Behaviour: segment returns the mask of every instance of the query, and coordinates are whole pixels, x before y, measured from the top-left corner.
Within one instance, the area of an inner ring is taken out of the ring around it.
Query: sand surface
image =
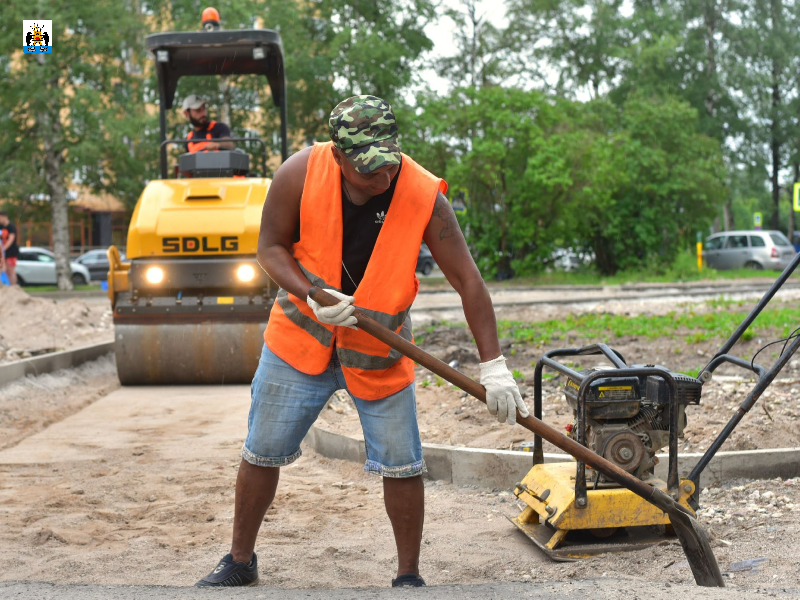
[[[110,301],[88,302],[81,299],[55,300],[29,296],[25,290],[17,286],[10,287],[0,285],[0,364],[51,352],[99,343],[113,341],[113,327]]]
[[[1,580],[37,580],[66,583],[190,585],[208,572],[229,549],[235,480],[249,405],[247,386],[187,388],[117,388],[113,362],[105,359],[74,370],[31,378],[0,389],[0,538]],[[325,588],[387,586],[395,570],[395,551],[379,478],[366,475],[359,464],[326,459],[308,451],[296,464],[284,469],[275,504],[268,513],[257,542],[263,584],[288,588]],[[427,481],[422,573],[431,584],[464,584],[506,581],[564,581],[615,577],[634,582],[692,582],[691,571],[675,539],[645,550],[572,563],[552,563],[506,520],[522,509],[508,490],[467,488]],[[703,493],[700,517],[714,535],[714,550],[730,586],[749,589],[800,587],[800,478],[783,481],[728,481]],[[424,441],[506,449],[531,438],[524,430],[496,424],[483,406],[419,369],[418,378],[420,425]],[[727,448],[796,446],[800,373],[795,362],[745,420]],[[691,407],[683,450],[702,449],[744,397],[750,382],[721,378],[707,387],[700,407]],[[674,352],[674,340],[612,339],[631,362],[658,362],[678,371],[703,365],[720,341],[713,340]],[[442,326],[427,334],[422,346],[446,361],[457,360],[465,373],[477,376],[477,354],[465,329]],[[500,319],[540,320],[577,311],[670,312],[674,303],[628,303],[501,310]],[[355,412],[341,394],[322,412],[323,425],[358,434]],[[532,364],[546,348],[515,347],[505,340],[511,366],[524,374],[519,387],[530,397]],[[546,384],[545,420],[561,427],[572,418],[556,380]],[[41,309],[60,314],[62,303],[45,302]],[[17,312],[35,300],[14,296]],[[83,326],[64,327],[71,341]],[[576,334],[569,344],[592,343]],[[24,328],[12,336],[22,340]],[[754,341],[741,352],[752,352]]]
[[[94,401],[86,395],[84,408],[0,451],[0,558],[5,564],[0,580],[38,580],[69,583],[192,585],[229,549],[235,479],[248,408],[247,386],[220,388],[126,388]],[[389,523],[384,512],[380,478],[364,474],[359,464],[324,459],[309,451],[295,465],[284,469],[276,500],[262,527],[257,545],[264,585],[294,588],[386,586],[395,570],[395,556]],[[648,581],[691,582],[691,574],[679,545],[673,540],[648,550],[593,559],[580,563],[551,563],[505,519],[521,509],[509,491],[460,487],[430,481],[426,483],[426,519],[421,570],[431,584],[513,581],[559,581],[613,576]],[[798,586],[800,480],[780,481],[730,482],[705,494],[703,520],[714,530],[716,555],[731,585],[745,588]]]

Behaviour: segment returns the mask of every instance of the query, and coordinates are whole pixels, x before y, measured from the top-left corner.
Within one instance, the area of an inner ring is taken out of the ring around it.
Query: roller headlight
[[[252,281],[255,277],[255,270],[252,265],[244,264],[239,266],[237,270],[237,277],[240,281],[244,282],[248,282]]]
[[[145,277],[148,283],[154,284],[158,284],[162,282],[164,278],[164,270],[160,267],[154,266],[149,268],[148,268],[145,274]]]

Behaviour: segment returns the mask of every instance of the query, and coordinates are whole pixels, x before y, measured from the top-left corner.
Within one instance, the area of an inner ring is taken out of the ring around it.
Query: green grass
[[[634,316],[603,314],[570,315],[565,318],[535,323],[527,323],[503,320],[497,323],[500,337],[513,339],[517,343],[547,345],[556,340],[565,340],[569,337],[585,340],[589,339],[600,340],[625,337],[638,337],[646,339],[664,338],[682,340],[689,344],[696,344],[716,338],[727,338],[743,320],[749,310],[736,302],[717,301],[712,301],[713,312],[699,314],[693,311],[675,312],[657,316],[648,315]],[[761,331],[771,330],[776,336],[787,337],[800,323],[800,308],[779,307],[763,311],[742,337],[743,341],[752,339]]]
[[[530,287],[560,285],[616,285],[640,283],[670,283],[715,280],[731,280],[761,278],[776,279],[781,272],[772,270],[757,271],[749,269],[718,271],[707,267],[700,271],[694,266],[688,267],[682,262],[656,272],[644,269],[621,271],[614,275],[602,275],[592,271],[575,271],[569,272],[557,271],[513,278],[502,282],[491,281],[487,276],[487,284],[493,287]],[[447,285],[447,280],[443,277],[425,278],[420,280],[421,286],[436,287]]]
[[[702,271],[668,271],[660,274],[647,271],[624,271],[611,276],[598,274],[593,272],[555,272],[515,278],[501,282],[493,282],[493,286],[511,287],[524,286],[534,287],[548,285],[617,285],[639,283],[671,283],[706,280],[729,280],[763,278],[776,278],[780,275],[780,271],[758,271],[747,269],[720,271],[707,268]]]
[[[60,291],[56,285],[42,285],[38,286],[25,286],[23,289],[27,292],[32,292],[36,293],[43,292],[56,292]],[[100,284],[86,284],[84,285],[79,285],[73,286],[73,291],[96,291],[100,290]]]
[[[694,369],[690,369],[685,371],[681,371],[681,373],[685,374],[691,377],[697,378],[701,369],[700,368],[696,368]]]

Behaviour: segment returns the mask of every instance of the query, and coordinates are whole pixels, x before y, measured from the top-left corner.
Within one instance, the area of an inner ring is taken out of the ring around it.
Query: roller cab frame
[[[566,380],[564,387],[569,403],[573,406],[574,420],[568,427],[570,437],[616,463],[652,486],[660,489],[692,512],[699,508],[701,475],[732,432],[800,347],[800,334],[786,340],[779,356],[769,368],[731,354],[732,348],[800,264],[798,253],[721,348],[695,378],[655,365],[628,365],[620,353],[603,344],[553,350],[544,354],[537,363],[534,374],[534,416],[541,420],[543,409],[542,374],[546,368]],[[671,533],[667,516],[628,490],[610,482],[604,482],[582,461],[545,463],[542,438],[535,435],[532,447],[533,467],[515,487],[514,493],[527,506],[510,521],[553,560],[571,561],[605,552],[637,550],[659,542]],[[754,387],[716,438],[688,474],[679,474],[678,440],[687,424],[686,405],[699,404],[703,385],[712,379],[713,373],[724,362],[745,369],[758,377]],[[665,481],[655,476],[655,460],[640,467],[625,461],[637,455],[632,434],[642,436],[642,430],[636,428],[637,418],[647,412],[652,416],[654,408],[662,410],[653,432],[669,448]],[[608,364],[588,370],[577,370],[567,358],[577,360],[592,355],[602,356]],[[599,444],[597,428],[611,426],[612,435]],[[627,445],[620,443],[618,452],[609,452],[611,439],[633,442]],[[610,401],[598,397],[598,389],[618,396]]]
[[[141,194],[131,218],[126,251],[128,262],[123,263],[115,246],[108,250],[110,266],[108,292],[113,308],[117,369],[122,384],[186,384],[249,383],[256,369],[263,344],[263,332],[278,288],[256,262],[256,253],[262,209],[271,180],[265,177],[267,146],[262,138],[229,138],[234,142],[258,143],[261,148],[260,173],[250,169],[250,156],[239,149],[182,154],[175,178],[168,178],[167,146],[186,143],[186,139],[167,139],[167,111],[173,109],[179,78],[186,76],[255,75],[265,77],[280,115],[280,145],[281,161],[288,155],[286,85],[283,50],[279,33],[267,29],[212,30],[152,34],[146,38],[146,46],[154,58],[158,84],[160,134],[159,159],[160,179],[149,182]]]

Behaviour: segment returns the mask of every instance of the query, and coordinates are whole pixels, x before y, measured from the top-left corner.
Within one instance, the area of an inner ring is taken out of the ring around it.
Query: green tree
[[[645,264],[670,263],[696,232],[709,224],[726,194],[723,160],[719,146],[715,139],[696,133],[698,113],[684,102],[668,98],[650,98],[640,95],[631,95],[612,122],[604,117],[601,121],[608,134],[599,147],[597,161],[609,165],[618,176],[606,180],[609,185],[603,186],[592,182],[589,196],[583,208],[581,230],[588,232],[596,255],[598,271],[608,274]],[[603,114],[610,115],[608,108],[600,106]]]
[[[12,170],[2,169],[4,191],[9,197],[25,200],[33,189],[37,188],[49,195],[58,285],[60,289],[70,289],[69,244],[67,186],[71,181],[99,190],[126,190],[143,171],[143,165],[136,160],[138,132],[147,119],[141,98],[142,88],[130,83],[139,65],[134,49],[141,37],[142,21],[134,4],[89,4],[54,0],[39,14],[53,21],[53,52],[49,54],[22,54],[19,32],[2,36],[0,51],[4,80],[0,92],[0,113],[12,116],[13,125],[2,141],[3,154],[13,154]],[[30,15],[29,7],[14,3],[3,8],[2,23],[15,27]],[[31,169],[17,183],[16,170]]]
[[[587,93],[595,100],[615,86],[620,69],[624,64],[624,50],[630,43],[629,18],[624,14],[625,0],[509,0],[508,7],[510,26],[503,36],[516,40],[520,50],[516,63],[521,71],[526,71],[532,79],[553,87],[557,94],[574,96],[578,93]],[[552,84],[553,73],[557,74],[557,80]]]
[[[769,183],[773,205],[771,226],[777,229],[779,225],[779,204],[781,195],[780,170],[788,165],[790,149],[787,145],[790,118],[789,101],[795,90],[796,80],[789,70],[797,55],[798,44],[794,42],[795,34],[788,26],[787,20],[798,7],[790,0],[757,0],[741,7],[739,15],[743,25],[742,34],[733,47],[742,69],[741,79],[744,104],[747,108],[749,131],[748,142],[753,146],[753,150],[763,152],[769,165]]]
[[[456,53],[434,60],[434,66],[439,76],[448,80],[452,88],[469,86],[476,88],[500,84],[511,76],[514,71],[510,61],[511,48],[517,48],[516,39],[506,35],[489,21],[487,13],[495,7],[489,3],[478,0],[461,0],[456,8],[447,8],[443,15],[450,20],[454,26],[453,35],[453,45]]]

